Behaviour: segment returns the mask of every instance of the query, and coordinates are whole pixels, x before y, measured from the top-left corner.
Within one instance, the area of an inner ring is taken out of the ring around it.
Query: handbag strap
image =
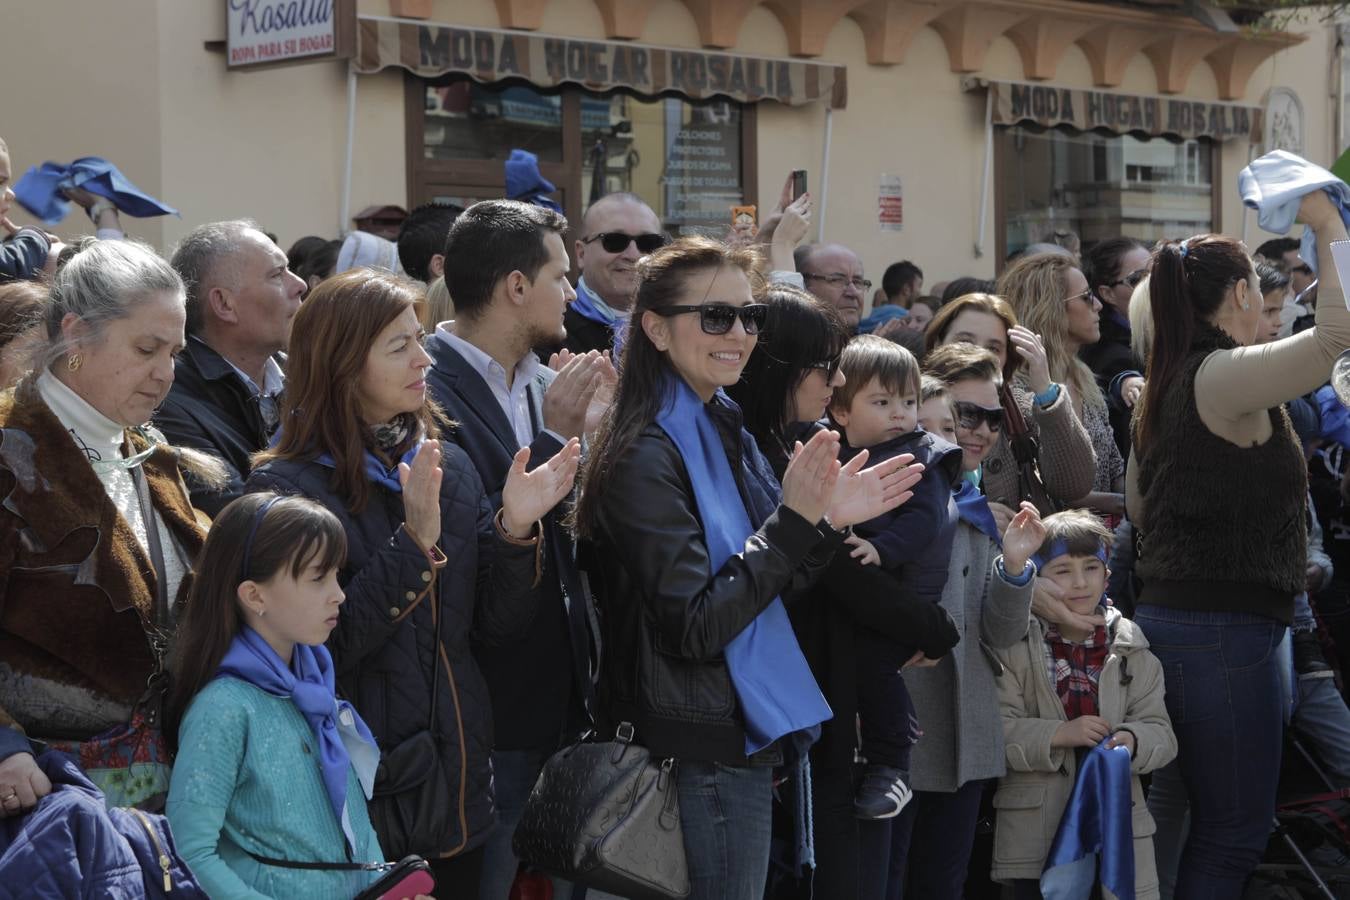
[[[1000,401],[1004,411],[1005,426],[1008,440],[1016,461],[1020,465],[1036,462],[1037,448],[1035,440],[1031,436],[1027,424],[1010,385],[1005,383],[1000,392]]]
[[[392,869],[397,864],[392,862],[365,863],[349,862],[305,862],[277,859],[263,856],[246,850],[247,854],[256,861],[262,864],[271,866],[294,869],[311,870],[370,871],[386,871]]]
[[[441,642],[442,628],[442,616],[439,607],[439,593],[434,581],[430,591],[431,609],[434,627],[433,674],[431,690],[431,699],[428,720],[427,730],[434,737],[439,685],[443,677],[441,673],[441,660],[445,658]]]

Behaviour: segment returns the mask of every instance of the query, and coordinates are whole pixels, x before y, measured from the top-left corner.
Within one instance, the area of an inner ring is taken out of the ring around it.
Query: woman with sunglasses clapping
[[[690,236],[655,252],[641,262],[634,311],[615,398],[598,432],[583,473],[575,526],[597,561],[592,573],[607,652],[598,690],[602,732],[628,722],[655,758],[673,758],[693,899],[751,900],[763,894],[769,858],[773,768],[831,713],[792,633],[780,596],[806,587],[842,544],[846,527],[900,505],[922,469],[903,456],[866,471],[865,459],[840,468],[837,433],[821,432],[795,449],[780,482],[743,426],[740,409],[721,390],[739,381],[766,319],[757,253]]]

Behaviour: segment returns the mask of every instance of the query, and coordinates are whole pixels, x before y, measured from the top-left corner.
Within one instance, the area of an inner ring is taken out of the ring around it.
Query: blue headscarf
[[[354,768],[367,798],[371,798],[379,756],[377,745],[367,726],[351,704],[336,698],[334,669],[330,653],[325,646],[295,644],[289,669],[265,639],[246,625],[234,638],[217,671],[216,677],[229,676],[242,680],[273,696],[292,700],[310,725],[318,744],[321,773],[331,806],[344,832],[351,852],[356,853],[357,844],[346,806],[348,770]]]
[[[833,715],[801,651],[781,600],[777,598],[725,647],[724,657],[746,721],[746,755],[751,755],[790,733],[814,728]],[[744,552],[746,539],[755,531],[717,429],[702,401],[681,378],[669,376],[666,402],[655,420],[678,448],[693,487],[695,501],[709,556],[710,577],[732,557]],[[746,461],[743,473],[749,492],[766,490],[763,474],[770,469],[749,437],[742,429],[742,454]],[[719,390],[714,401],[739,409]]]

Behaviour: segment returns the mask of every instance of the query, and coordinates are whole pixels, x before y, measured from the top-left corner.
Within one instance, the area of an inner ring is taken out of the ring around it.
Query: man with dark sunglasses
[[[614,332],[627,324],[637,286],[636,262],[669,241],[655,212],[637,195],[625,192],[606,195],[590,205],[583,216],[581,237],[575,242],[574,251],[582,272],[576,287],[577,299],[570,306],[564,318],[567,336],[564,346],[576,353],[614,349]]]

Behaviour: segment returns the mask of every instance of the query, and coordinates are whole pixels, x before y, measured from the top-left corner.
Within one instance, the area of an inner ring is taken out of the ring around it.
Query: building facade
[[[916,260],[932,281],[963,275],[992,276],[1007,254],[1057,231],[1075,231],[1087,242],[1120,232],[1150,239],[1211,229],[1264,240],[1235,193],[1237,171],[1269,146],[1289,147],[1326,166],[1343,150],[1338,32],[1313,9],[1270,29],[1243,28],[1200,4],[1061,0],[283,0],[125,0],[116,4],[42,0],[6,13],[6,104],[0,124],[15,169],[92,154],[111,158],[140,187],[182,210],[182,219],[128,220],[130,233],[163,248],[201,221],[240,216],[254,217],[286,246],[304,234],[337,236],[363,206],[502,196],[505,158],[514,147],[532,151],[574,221],[597,191],[632,190],[649,200],[672,231],[724,232],[735,204],[772,208],[788,171],[804,168],[827,235],[859,250],[873,281],[896,259]],[[230,5],[256,17],[268,5],[306,14],[327,9],[343,22],[348,57],[233,68],[224,42]],[[73,218],[52,229],[66,235],[89,230]]]

